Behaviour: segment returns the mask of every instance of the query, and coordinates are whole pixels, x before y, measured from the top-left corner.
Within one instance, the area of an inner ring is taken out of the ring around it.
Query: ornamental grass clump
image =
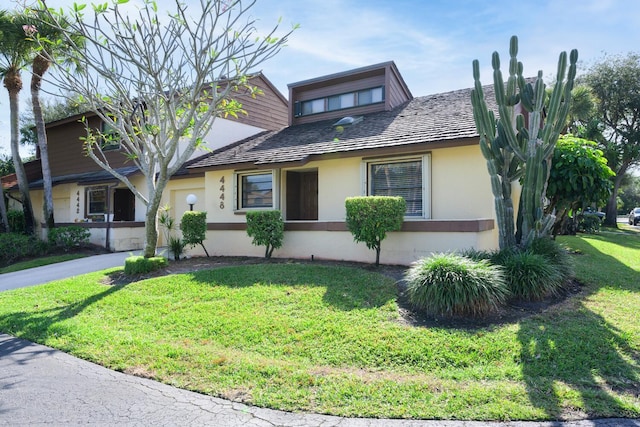
[[[508,298],[509,292],[500,267],[492,265],[486,260],[475,261],[463,256],[452,254],[437,254],[427,258],[421,259],[414,264],[404,276],[407,283],[407,292],[410,303],[418,309],[432,315],[462,315],[481,316],[496,311]]]
[[[551,263],[557,267],[559,272],[562,276],[563,281],[569,279],[574,276],[574,268],[572,260],[567,248],[562,245],[555,240],[549,237],[541,237],[533,240],[529,248],[529,250],[536,254],[544,256]]]
[[[500,262],[510,291],[513,296],[518,299],[531,301],[536,300],[540,300],[548,296],[554,296],[559,294],[564,284],[564,277],[559,266],[552,263],[545,256],[528,251],[506,251],[500,258]]]

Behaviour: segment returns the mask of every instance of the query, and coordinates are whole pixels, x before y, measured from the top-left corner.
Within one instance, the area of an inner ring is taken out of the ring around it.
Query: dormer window
[[[321,113],[331,111],[335,111],[354,107],[380,103],[384,102],[384,86],[377,87],[320,98],[298,102],[295,105],[296,110],[294,115],[297,117]]]
[[[115,128],[104,122],[102,122],[101,127],[101,132],[102,134],[100,147],[103,152],[105,151],[118,150],[121,148],[121,138],[118,132]]]

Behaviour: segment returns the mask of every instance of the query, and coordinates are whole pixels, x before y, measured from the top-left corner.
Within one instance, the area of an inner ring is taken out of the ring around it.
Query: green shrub
[[[181,220],[180,226],[185,244],[192,246],[201,245],[208,258],[209,255],[203,243],[206,238],[207,225],[206,220],[207,212],[191,211],[185,211]]]
[[[542,237],[533,240],[529,248],[530,251],[536,254],[544,256],[551,263],[558,267],[558,270],[564,280],[568,279],[574,276],[574,266],[570,255],[567,249],[556,241],[549,237]]]
[[[499,262],[503,269],[508,286],[511,293],[515,298],[526,300],[539,300],[550,295],[557,295],[560,291],[565,281],[558,265],[551,263],[547,257],[528,251],[502,251]]]
[[[24,234],[26,229],[26,223],[24,214],[25,213],[21,210],[12,209],[7,211],[7,218],[9,225],[9,230],[14,233],[19,233]]]
[[[419,260],[409,269],[405,276],[409,301],[417,308],[430,314],[449,315],[471,315],[475,316],[484,315],[498,309],[505,301],[510,296],[500,268],[491,264],[486,260],[475,261],[457,254],[437,254],[430,257]]]
[[[271,257],[273,250],[281,247],[284,239],[284,223],[280,210],[267,210],[265,211],[250,211],[246,213],[247,229],[248,236],[253,238],[252,244],[258,246],[266,246],[265,258],[269,259]]]
[[[168,265],[167,261],[164,257],[160,256],[148,258],[141,256],[129,256],[125,261],[124,273],[128,275],[143,274],[151,272],[159,269]]]
[[[48,238],[49,244],[53,247],[61,248],[65,251],[88,244],[90,236],[90,231],[85,228],[77,226],[70,226],[66,227],[59,227],[53,228],[48,231]]]
[[[385,238],[388,231],[396,231],[401,228],[406,210],[406,201],[401,197],[377,196],[368,196],[366,197],[350,197],[345,200],[346,216],[346,221],[347,227],[354,237],[355,241],[365,243],[369,249],[376,249],[376,265],[379,265],[381,243]]]
[[[601,228],[602,223],[602,219],[598,216],[594,214],[585,213],[583,214],[579,214],[577,218],[578,222],[577,231],[589,234],[594,234],[599,232]]]
[[[184,250],[186,246],[186,242],[179,237],[169,236],[168,246],[170,250],[174,257],[174,260],[179,260],[182,255],[184,254]]]
[[[461,252],[461,256],[468,258],[475,261],[486,260],[491,261],[495,256],[496,252],[489,250],[479,250],[474,248],[466,249]]]
[[[20,259],[31,257],[39,256],[47,252],[47,244],[38,238],[18,233],[0,233],[0,265],[4,266],[12,263]]]

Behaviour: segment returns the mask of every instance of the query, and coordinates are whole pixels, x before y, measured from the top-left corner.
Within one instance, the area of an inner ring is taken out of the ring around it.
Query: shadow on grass
[[[637,277],[637,272],[593,247],[586,256],[592,258],[585,260],[596,265],[606,265],[619,273],[617,282],[610,281],[588,286],[580,299],[562,310],[553,310],[545,314],[529,318],[521,322],[518,337],[522,347],[521,357],[522,371],[531,403],[542,410],[550,419],[559,419],[579,417],[639,417],[640,409],[622,401],[617,395],[622,394],[637,400],[640,395],[640,350],[634,347],[637,337],[633,337],[631,333],[619,330],[605,318],[589,309],[584,302],[590,294],[595,293],[603,286],[624,291],[638,292],[640,284],[626,279]],[[638,247],[636,242],[629,245],[633,248]]]
[[[396,292],[393,280],[375,271],[368,271],[360,268],[317,265],[306,263],[280,263],[276,262],[230,267],[224,267],[208,270],[204,270],[191,273],[192,279],[198,282],[233,288],[240,288],[253,286],[259,283],[274,286],[306,286],[321,287],[325,289],[323,300],[328,305],[346,311],[359,309],[380,307],[385,305],[396,298]]]
[[[522,345],[521,363],[529,397],[533,405],[544,410],[547,416],[553,419],[570,418],[577,415],[594,417],[638,416],[638,412],[631,412],[613,393],[626,393],[637,396],[640,392],[640,381],[637,368],[640,358],[639,352],[631,348],[627,339],[600,316],[581,306],[578,310],[551,318],[547,316],[528,320],[521,325],[518,337]],[[583,405],[583,410],[576,411],[573,407],[566,407],[562,402],[573,402]]]
[[[123,288],[123,286],[111,286],[102,292],[93,295],[85,299],[62,306],[44,310],[32,311],[20,311],[0,316],[0,330],[9,334],[19,336],[28,336],[31,341],[42,343],[50,336],[66,334],[68,330],[61,324],[67,319],[74,317],[91,305],[114,293]]]

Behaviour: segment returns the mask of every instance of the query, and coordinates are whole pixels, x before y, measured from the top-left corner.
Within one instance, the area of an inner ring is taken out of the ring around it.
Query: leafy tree
[[[594,203],[598,205],[604,204],[609,197],[612,187],[611,179],[615,174],[608,165],[602,151],[598,149],[595,142],[575,137],[571,135],[563,135],[559,139],[554,152],[547,193],[550,203],[546,210],[550,212],[556,211],[556,221],[554,225],[554,235],[562,229],[562,224],[567,220],[567,216]]]
[[[87,111],[86,106],[81,103],[79,99],[75,99],[69,94],[61,98],[60,97],[40,99],[44,122],[48,123],[69,117]],[[20,115],[20,144],[23,146],[31,146],[35,147],[38,143],[34,117],[33,116],[33,109],[31,101],[27,102],[29,109]]]
[[[619,206],[619,213],[626,215],[632,208],[640,206],[640,177],[627,173],[623,179],[621,185],[619,192],[619,199],[621,202],[621,206]]]
[[[61,66],[56,74],[56,84],[62,91],[81,95],[88,106],[120,139],[121,150],[139,169],[146,181],[146,194],[142,193],[129,179],[112,168],[102,151],[100,142],[109,136],[89,127],[84,150],[97,164],[124,183],[146,207],[144,257],[152,257],[155,253],[158,238],[157,215],[163,192],[169,180],[200,145],[216,117],[243,113],[242,106],[232,98],[235,92],[246,91],[255,97],[260,91],[249,83],[250,72],[281,49],[290,32],[280,38],[276,37],[277,26],[265,36],[259,36],[253,19],[247,13],[256,2],[203,0],[194,8],[175,0],[173,12],[161,17],[155,1],[147,0],[134,12],[126,6],[127,0],[114,0],[88,8],[83,4],[74,4],[69,17],[65,18],[53,9],[48,9],[50,24],[64,35],[59,41],[41,40],[42,44],[64,43],[73,48],[69,57],[82,68],[80,72]],[[77,34],[85,41],[86,49],[73,42]]]
[[[10,120],[10,144],[20,195],[20,200],[25,218],[25,232],[30,235],[35,233],[35,220],[29,192],[27,176],[19,152],[19,94],[23,86],[21,71],[26,65],[33,51],[33,45],[29,41],[23,27],[25,16],[14,12],[0,11],[0,75],[3,79],[3,83],[9,94]],[[6,207],[3,201],[0,205],[0,215],[2,215],[2,223],[6,224]]]
[[[386,237],[387,232],[400,230],[403,222],[406,209],[406,204],[405,199],[399,196],[368,196],[364,197],[350,197],[345,200],[346,216],[346,223],[347,227],[354,237],[355,241],[365,243],[369,249],[375,249],[376,253],[376,266],[379,265],[381,247],[381,243]]]
[[[11,157],[7,155],[0,155],[0,177],[8,175],[14,173],[15,171]]]
[[[605,156],[615,173],[613,179],[613,190],[607,202],[605,224],[616,227],[617,200],[619,191],[623,178],[627,171],[635,165],[640,164],[640,78],[640,54],[631,53],[626,56],[606,56],[599,62],[592,66],[584,76],[584,81],[591,89],[596,98],[598,117],[604,127],[603,135],[607,136],[602,145]]]

